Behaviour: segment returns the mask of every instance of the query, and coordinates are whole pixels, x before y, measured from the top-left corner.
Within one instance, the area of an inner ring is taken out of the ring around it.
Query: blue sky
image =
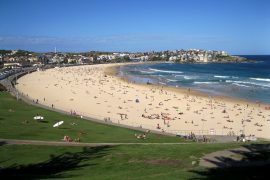
[[[270,54],[270,1],[266,0],[0,0],[0,49],[23,49],[37,51],[53,51],[55,46],[60,51],[88,51],[92,50],[107,51],[137,51],[186,49],[193,48],[206,49],[225,50],[232,54]]]

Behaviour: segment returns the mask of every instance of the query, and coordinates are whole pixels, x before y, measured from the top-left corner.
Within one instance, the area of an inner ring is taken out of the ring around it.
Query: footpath
[[[108,146],[127,145],[178,145],[193,144],[191,143],[187,143],[184,142],[180,143],[86,143],[74,142],[70,142],[50,141],[32,140],[27,140],[9,139],[0,139],[0,144],[3,145],[7,144],[14,145],[39,145],[58,146],[70,146],[89,147],[93,147],[104,146]]]

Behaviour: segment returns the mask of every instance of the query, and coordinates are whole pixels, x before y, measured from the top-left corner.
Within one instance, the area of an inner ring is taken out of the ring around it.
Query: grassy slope
[[[150,134],[146,140],[136,139],[134,135],[136,133],[142,133],[137,131],[97,123],[71,116],[65,115],[30,105],[20,101],[17,101],[7,93],[0,92],[0,138],[17,139],[47,140],[59,141],[63,139],[64,135],[67,135],[74,139],[80,136],[81,142],[180,142],[184,140],[176,137],[172,137],[164,136],[160,135]],[[37,113],[45,117],[45,122],[38,122],[32,119]],[[63,120],[64,124],[58,128],[53,128],[52,125],[61,120]],[[71,125],[74,121],[77,125]],[[28,124],[23,122],[28,121]]]
[[[26,145],[16,146],[4,145],[0,147],[0,157],[2,172],[0,170],[0,177],[9,178],[14,175],[21,175],[20,179],[24,178],[29,179],[36,178],[41,179],[54,178],[77,179],[165,179],[189,179],[201,176],[193,171],[196,170],[204,170],[198,164],[199,157],[206,153],[212,152],[218,150],[240,146],[236,144],[189,144],[187,145],[129,145],[125,145],[110,147],[88,148],[74,147],[61,147],[39,146],[32,146]],[[192,165],[192,161],[197,161],[196,165]]]
[[[53,179],[57,178],[74,179],[178,179],[208,178],[209,174],[207,170],[198,166],[199,159],[204,154],[216,151],[240,146],[240,144],[197,144],[176,145],[125,145],[110,147],[87,148],[77,147],[32,146],[28,145],[8,145],[0,144],[0,177],[4,179],[11,179],[11,176],[21,176],[17,179]],[[83,131],[87,133],[82,138],[83,142],[178,142],[182,140],[176,138],[157,135],[150,135],[148,139],[143,141],[134,138],[135,131],[116,127],[103,125],[49,111],[36,107],[28,105],[22,102],[18,102],[12,97],[6,93],[0,93],[0,138],[55,140],[59,140],[66,134],[72,137],[77,137],[79,132]],[[45,116],[47,123],[38,123],[32,119],[38,113]],[[59,120],[64,120],[65,122],[62,128],[52,128],[52,125]],[[218,171],[213,173],[223,177],[223,171]],[[70,126],[71,121],[77,123],[77,126]],[[21,123],[26,120],[30,122],[27,124]],[[196,165],[192,165],[192,161],[196,161]],[[224,175],[230,175],[229,171]]]

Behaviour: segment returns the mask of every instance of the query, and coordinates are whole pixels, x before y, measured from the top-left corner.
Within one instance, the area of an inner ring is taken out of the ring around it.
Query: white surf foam
[[[181,75],[176,75],[173,77],[182,77],[186,80],[195,79],[197,78],[195,76]]]
[[[177,82],[179,80],[171,79],[166,79],[167,81],[172,82]]]
[[[200,82],[195,81],[195,82],[192,83],[196,84],[217,84],[219,82]]]
[[[230,76],[226,76],[216,75],[213,77],[225,79],[226,78],[230,78]]]
[[[232,84],[243,87],[249,87],[251,86],[243,85],[245,84],[232,83]]]
[[[156,72],[170,73],[180,74],[184,72],[178,71],[169,71],[157,69],[150,68],[148,69]]]
[[[226,80],[227,83],[231,83],[244,84],[252,85],[264,87],[270,87],[270,84],[267,83],[267,84],[258,83],[246,81],[238,81]]]
[[[264,78],[249,78],[252,80],[263,81],[270,82],[270,79]]]
[[[193,76],[184,76],[184,79],[188,80],[193,79],[195,79],[195,77]]]
[[[142,70],[139,72],[149,74],[153,74],[153,72],[149,71],[144,71]]]
[[[175,77],[183,77],[185,75],[175,75]]]

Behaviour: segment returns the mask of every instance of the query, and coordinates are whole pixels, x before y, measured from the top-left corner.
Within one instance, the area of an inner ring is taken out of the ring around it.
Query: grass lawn
[[[71,147],[32,146],[28,145],[4,145],[0,146],[0,168],[0,177],[7,179],[16,176],[16,179],[48,179],[52,178],[77,179],[182,179],[201,178],[205,177],[194,171],[205,172],[206,170],[198,165],[199,159],[203,154],[227,148],[233,148],[239,146],[239,144],[187,144],[183,145],[128,145],[97,147],[93,148]],[[196,164],[192,165],[193,160]]]
[[[237,143],[219,144],[203,144],[201,143],[161,145],[163,144],[141,145],[126,145],[95,147],[72,147],[28,145],[8,145],[0,142],[0,179],[58,179],[56,178],[66,179],[153,179],[256,179],[256,177],[268,177],[262,173],[268,172],[269,166],[260,166],[245,168],[220,169],[208,170],[198,165],[200,158],[205,154],[220,150],[238,147],[242,145]],[[0,138],[15,139],[48,140],[60,141],[64,135],[68,135],[73,138],[78,137],[80,133],[82,142],[180,142],[184,139],[159,135],[150,134],[146,140],[136,139],[134,135],[137,131],[97,123],[32,106],[20,101],[17,101],[7,93],[0,92]],[[264,160],[269,158],[269,153],[262,152],[252,155],[249,160],[259,158]],[[37,113],[45,117],[45,122],[36,122],[33,118]],[[53,124],[63,119],[66,122],[59,128],[52,128]],[[75,122],[78,125],[70,125]],[[226,158],[222,161],[226,162]]]
[[[0,92],[0,138],[14,139],[45,140],[60,141],[66,135],[67,135],[74,139],[80,137],[81,142],[180,142],[185,140],[179,138],[153,134],[149,134],[147,139],[144,140],[135,138],[134,134],[140,132],[119,127],[101,124],[78,118],[73,116],[65,115],[55,112],[44,109],[31,105],[29,105],[21,101],[15,101],[17,100],[6,92]],[[38,122],[32,118],[38,114],[39,114],[45,117],[44,122]],[[53,126],[56,122],[64,120],[64,124],[58,128],[53,128]],[[70,125],[74,123],[77,125]]]

